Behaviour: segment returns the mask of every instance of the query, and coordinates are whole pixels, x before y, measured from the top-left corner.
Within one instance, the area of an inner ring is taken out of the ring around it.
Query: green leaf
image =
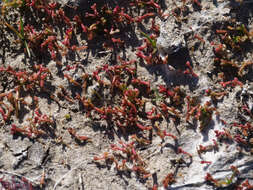
[[[31,57],[31,55],[29,47],[26,41],[24,41],[24,44],[27,51],[28,57]]]
[[[156,87],[155,89],[153,89],[155,97],[155,101],[158,102],[160,102],[162,100],[162,96],[159,95],[159,91]]]
[[[20,17],[20,35],[26,49],[28,56],[29,58],[31,56],[29,47],[26,40],[25,41],[24,29],[24,25],[22,20]]]
[[[24,27],[22,19],[20,17],[20,33],[22,37],[23,41],[24,39]]]
[[[153,53],[155,53],[157,49],[156,40],[155,39],[151,39],[149,35],[148,35],[142,31],[140,29],[140,33],[146,38],[147,38],[147,39],[151,44],[154,49]]]
[[[228,185],[232,184],[232,179],[226,178],[226,182]]]

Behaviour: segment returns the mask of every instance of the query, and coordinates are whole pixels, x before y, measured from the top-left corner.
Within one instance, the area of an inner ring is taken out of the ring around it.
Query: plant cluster
[[[240,175],[240,171],[235,166],[231,165],[230,168],[232,171],[232,172],[231,176],[225,179],[216,179],[209,173],[206,174],[205,179],[209,184],[211,184],[217,188],[229,188],[237,190],[248,190],[252,189],[252,185],[250,185],[247,179],[243,181],[240,181],[239,179]]]
[[[25,101],[25,93],[29,93],[31,94],[37,90],[37,91],[41,91],[45,90],[44,85],[46,81],[50,77],[50,73],[49,69],[41,65],[34,65],[33,69],[35,69],[33,71],[29,72],[25,70],[16,70],[10,66],[6,68],[4,67],[0,67],[0,72],[12,78],[13,78],[14,83],[15,87],[8,92],[1,93],[0,98],[1,99],[0,112],[5,122],[10,120],[12,115],[15,114],[16,117],[19,118],[19,113],[21,108],[25,106],[30,107],[36,107],[38,104],[38,98],[35,96],[33,96],[33,102],[29,103]],[[37,112],[35,109],[35,113],[39,116],[38,110]]]
[[[242,79],[246,74],[247,76],[247,71],[249,67],[253,63],[250,61],[240,61],[240,55],[243,55],[246,50],[247,46],[251,45],[252,36],[253,36],[252,32],[249,32],[247,28],[243,24],[239,25],[233,22],[229,25],[227,25],[216,30],[216,32],[220,38],[220,43],[211,43],[214,47],[214,55],[215,53],[214,63],[218,69],[217,71],[220,72],[220,77],[222,81],[221,84],[224,88],[228,85],[232,85],[233,86],[238,85],[242,86],[242,83],[237,79]],[[231,76],[234,76],[234,80],[231,80]]]
[[[148,171],[146,169],[147,164],[145,163],[139,154],[136,150],[136,145],[134,141],[127,143],[121,142],[120,140],[119,145],[113,144],[111,144],[111,147],[112,153],[106,152],[100,157],[95,156],[93,161],[97,162],[100,160],[104,160],[108,163],[114,163],[118,171],[125,172],[129,171],[130,172],[135,172],[140,178],[145,179],[151,176],[151,173]]]
[[[201,105],[195,97],[192,98],[188,96],[186,97],[187,101],[187,112],[186,121],[189,121],[190,118],[196,119],[200,124],[199,128],[201,132],[205,131],[208,126],[212,120],[213,112],[216,111],[216,108],[212,106],[211,102],[207,101],[204,105]],[[215,113],[218,114],[218,112]]]
[[[34,188],[31,182],[27,180],[27,179],[23,177],[20,179],[16,179],[16,177],[12,176],[11,180],[7,179],[4,179],[4,177],[0,178],[0,184],[1,184],[3,188],[8,189],[23,189],[32,190]]]

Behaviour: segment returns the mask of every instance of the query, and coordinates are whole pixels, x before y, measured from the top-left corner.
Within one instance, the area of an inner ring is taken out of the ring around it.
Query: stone
[[[90,8],[90,6],[91,6],[95,3],[97,4],[103,2],[103,0],[58,0],[56,1],[64,6],[67,5],[73,6],[78,8],[77,9],[81,10],[85,10]]]
[[[178,51],[186,46],[186,43],[184,39],[184,33],[182,33],[182,31],[180,27],[176,22],[176,21],[175,17],[171,16],[165,21],[161,23],[160,31],[160,35],[158,39],[157,40],[157,46],[158,50],[162,57],[163,57],[167,54],[172,54],[178,52]]]
[[[229,4],[225,2],[220,4],[219,5],[219,6],[197,12],[191,13],[191,17],[187,18],[187,22],[182,22],[182,21],[179,23],[174,16],[170,16],[165,20],[161,21],[160,30],[160,35],[157,40],[157,48],[159,52],[161,57],[163,58],[167,55],[170,55],[179,52],[180,49],[186,48],[185,35],[188,34],[197,32],[205,27],[206,24],[210,24],[212,25],[220,21],[224,21],[229,19],[230,17],[226,15],[230,12],[230,9],[229,9],[225,7]]]
[[[36,166],[40,166],[42,163],[44,158],[45,158],[47,150],[40,144],[41,143],[36,142],[29,148],[28,153],[28,159],[32,161],[33,161]]]

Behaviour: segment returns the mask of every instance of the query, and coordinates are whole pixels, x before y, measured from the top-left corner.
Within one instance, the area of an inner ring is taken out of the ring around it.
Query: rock
[[[2,157],[3,153],[3,148],[5,148],[0,146],[0,159]]]
[[[253,137],[252,139],[251,137],[249,141],[252,146],[253,144]]]
[[[4,150],[3,147],[0,146],[0,167],[1,169],[4,165],[3,159],[2,156],[3,158],[3,154]]]
[[[17,139],[13,139],[13,137],[11,136],[6,136],[5,141],[10,150],[13,157],[10,157],[9,155],[8,160],[9,160],[11,165],[12,165],[13,169],[17,169],[21,163],[22,162],[27,158],[27,150],[28,150],[31,145],[32,147],[32,143],[28,138],[24,138],[18,137]]]
[[[186,46],[186,43],[184,39],[184,33],[182,33],[182,29],[180,27],[176,22],[176,21],[175,17],[171,16],[164,22],[162,22],[160,29],[160,35],[158,39],[157,40],[157,46],[158,50],[162,57],[163,57],[167,54],[172,54],[179,51],[181,49]]]
[[[102,0],[58,0],[57,2],[63,5],[64,6],[68,5],[70,6],[77,7],[78,10],[85,10],[90,9],[90,5],[91,7],[94,3],[99,4],[101,4],[105,2]]]
[[[219,5],[219,6],[197,12],[193,12],[190,17],[187,18],[187,22],[180,21],[180,23],[178,22],[174,16],[169,16],[166,20],[161,22],[160,31],[160,35],[157,40],[157,47],[160,54],[163,59],[167,54],[170,55],[176,53],[181,49],[186,48],[185,35],[189,33],[196,32],[204,28],[204,26],[208,23],[212,25],[220,21],[224,22],[230,18],[229,16],[224,16],[230,12],[230,9],[229,9],[225,7],[229,4],[225,2],[220,4]]]
[[[6,140],[6,144],[7,144],[11,151],[14,156],[18,156],[22,154],[24,152],[31,146],[32,142],[27,138],[22,139],[20,136],[18,139],[12,139],[12,137],[11,136],[7,136]]]
[[[22,151],[22,154],[20,154],[17,156],[15,158],[13,162],[13,169],[17,169],[21,163],[21,162],[27,158],[27,151],[26,149],[23,153]]]
[[[44,159],[46,155],[47,149],[44,148],[40,143],[36,142],[29,148],[28,153],[28,159],[32,161],[33,161],[36,166],[40,166],[42,164],[43,160]]]
[[[238,167],[240,168],[238,168],[240,172],[240,177],[242,178],[249,179],[253,179],[253,171],[252,173],[253,167],[253,162],[251,158],[247,158],[249,159],[243,163],[243,164]]]

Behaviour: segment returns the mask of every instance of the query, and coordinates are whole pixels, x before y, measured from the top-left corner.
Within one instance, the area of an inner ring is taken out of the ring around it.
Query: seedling
[[[134,142],[126,143],[119,141],[119,146],[115,144],[111,144],[111,150],[113,151],[113,155],[108,152],[106,152],[100,157],[95,156],[93,160],[96,161],[103,160],[107,161],[108,160],[115,164],[118,171],[130,171],[134,172],[140,177],[143,179],[150,177],[152,175],[145,168],[146,164],[139,155],[134,144],[136,144]],[[132,167],[127,167],[126,163],[133,165]],[[122,163],[121,165],[118,163]]]
[[[194,72],[192,67],[189,61],[187,61],[186,64],[187,68],[188,67],[184,72],[184,74],[189,74],[196,78],[198,78],[198,75]]]
[[[197,112],[196,119],[200,121],[200,128],[199,126],[200,131],[204,131],[209,124],[212,119],[212,117],[213,111],[217,110],[213,107],[211,107],[211,103],[210,102],[206,102],[204,105],[199,107]]]
[[[90,138],[86,136],[81,135],[77,135],[76,130],[72,128],[68,128],[68,130],[69,134],[73,137],[78,141],[83,142],[92,142],[91,138]]]
[[[179,154],[184,154],[190,157],[191,158],[192,158],[192,154],[189,153],[185,151],[180,147],[178,147],[177,152]]]
[[[147,118],[153,121],[155,121],[161,119],[162,119],[162,117],[161,113],[158,113],[157,108],[156,110],[154,106],[151,111],[146,113],[147,114]],[[154,114],[155,112],[155,116]]]
[[[210,173],[207,173],[205,177],[205,179],[207,182],[212,184],[216,186],[217,187],[221,186],[220,185],[217,179],[216,181]]]
[[[135,134],[131,136],[131,139],[133,139],[139,144],[145,146],[151,144],[151,141],[144,138],[139,138],[135,135],[137,134]]]
[[[155,14],[153,13],[147,13],[143,15],[135,18],[135,22],[142,22],[142,20],[146,19],[146,18],[155,16]],[[156,47],[156,43],[157,42],[152,42],[152,40],[148,35],[141,31],[140,31],[142,35],[143,35],[149,40],[150,40],[151,45],[153,43],[154,43],[154,44]]]
[[[245,68],[253,64],[253,62],[246,62],[242,63],[242,64],[239,69],[238,74],[241,78],[243,76],[243,72]]]
[[[199,156],[201,157],[202,154],[207,152],[210,151],[214,150],[218,150],[218,148],[219,148],[217,143],[216,140],[213,139],[213,144],[207,145],[208,146],[199,145],[199,148],[197,150]]]
[[[176,182],[175,177],[176,176],[172,173],[169,173],[163,180],[162,182],[164,187],[164,188],[168,188],[168,185],[170,185]]]
[[[228,141],[233,141],[233,138],[231,134],[228,130],[224,129],[222,130],[224,131],[220,131],[216,130],[214,131],[218,140],[221,141],[223,140]]]
[[[242,87],[243,85],[243,83],[239,81],[237,77],[236,76],[233,80],[225,82],[220,82],[220,83],[224,89],[226,87],[229,85],[231,85],[233,87],[238,86]]]
[[[210,89],[208,89],[205,91],[207,96],[210,96],[213,101],[217,101],[221,99],[226,95],[227,95],[227,92],[226,91],[222,92],[217,92]]]
[[[209,161],[205,161],[203,160],[199,163],[203,164],[207,164],[209,165],[213,162]]]

